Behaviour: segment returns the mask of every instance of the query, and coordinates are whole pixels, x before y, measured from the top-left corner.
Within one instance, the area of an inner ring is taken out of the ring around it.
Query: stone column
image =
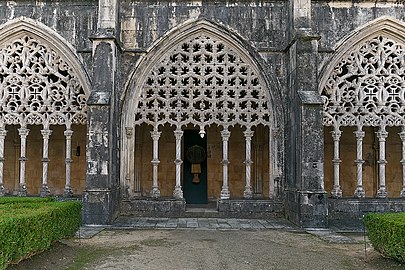
[[[405,125],[404,127],[403,125],[402,130],[399,134],[402,142],[402,158],[400,162],[401,162],[402,166],[402,177],[403,187],[400,193],[400,196],[403,198],[405,198]]]
[[[227,127],[226,128],[225,126],[223,131],[221,131],[221,135],[223,143],[223,158],[222,162],[223,168],[223,183],[220,198],[223,199],[228,199],[230,198],[230,194],[228,184],[228,166],[230,162],[229,163],[228,156],[228,145],[230,134]]]
[[[365,133],[360,126],[357,131],[353,132],[356,136],[357,146],[357,158],[355,161],[357,168],[357,186],[355,191],[354,196],[358,198],[363,198],[365,197],[365,193],[363,188],[362,177],[362,173],[363,165],[365,161],[362,158],[362,145],[365,134]]]
[[[153,168],[153,183],[151,195],[154,199],[160,197],[160,192],[158,184],[158,166],[160,162],[158,158],[158,151],[159,139],[161,134],[156,127],[155,127],[153,131],[151,131],[151,135],[153,142],[153,160],[151,161]]]
[[[246,175],[245,176],[245,181],[246,181],[244,193],[244,198],[248,198],[246,199],[252,198],[251,181],[251,164],[253,164],[252,160],[251,159],[251,142],[254,132],[249,128],[244,132],[245,140],[245,153],[246,157],[245,162],[246,169],[245,170]]]
[[[45,197],[50,195],[50,192],[48,186],[48,167],[49,159],[48,155],[49,141],[50,135],[52,134],[52,130],[46,128],[40,131],[43,137],[43,143],[42,168],[42,185],[40,195],[41,197]]]
[[[342,191],[340,185],[340,165],[341,161],[339,155],[339,145],[341,134],[342,132],[338,129],[340,128],[336,128],[335,130],[331,132],[332,134],[333,139],[334,143],[334,157],[333,161],[334,167],[334,184],[332,192],[332,197],[334,198],[338,198],[342,197]]]
[[[133,174],[134,172],[133,168],[134,162],[133,158],[134,146],[134,135],[133,137],[134,129],[131,127],[127,127],[125,128],[126,136],[126,140],[125,151],[126,155],[125,168],[126,171],[125,176],[125,183],[123,187],[124,191],[123,189],[124,196],[128,197],[132,195],[134,190],[133,185],[137,185],[134,182]]]
[[[176,141],[176,158],[175,162],[176,168],[176,184],[175,188],[173,192],[173,197],[177,199],[183,199],[183,194],[181,184],[181,166],[183,162],[181,159],[181,140],[184,132],[179,128],[177,128],[174,132],[175,137]]]
[[[71,165],[72,161],[71,156],[71,141],[73,133],[73,131],[69,128],[65,130],[64,134],[66,138],[66,156],[65,161],[66,177],[65,184],[64,197],[70,197],[74,194],[73,193],[71,186]]]
[[[22,128],[18,129],[21,141],[20,150],[20,170],[19,187],[18,196],[25,196],[27,195],[27,191],[25,179],[25,167],[27,159],[26,156],[26,140],[30,130],[25,127],[20,127]]]
[[[377,162],[379,165],[379,189],[377,192],[377,197],[380,198],[386,198],[388,194],[387,193],[386,186],[385,171],[385,167],[387,163],[386,159],[385,158],[385,143],[386,139],[388,136],[388,132],[386,131],[384,126],[381,126],[379,131],[377,132],[376,133],[379,140],[379,161]]]
[[[4,155],[4,149],[5,139],[7,132],[7,130],[3,127],[1,127],[0,130],[0,196],[4,196],[5,195],[4,188],[4,160],[5,162]]]

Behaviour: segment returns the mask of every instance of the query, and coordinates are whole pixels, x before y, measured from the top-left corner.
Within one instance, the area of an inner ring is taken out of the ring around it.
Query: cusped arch
[[[281,122],[282,112],[282,105],[279,87],[276,79],[272,78],[272,75],[265,71],[259,57],[249,45],[236,35],[226,30],[221,26],[203,19],[193,21],[188,22],[173,30],[159,40],[148,50],[146,55],[138,62],[127,83],[125,86],[125,90],[121,98],[124,102],[123,107],[123,126],[132,126],[136,120],[136,111],[142,98],[142,92],[148,83],[153,87],[148,80],[150,80],[150,73],[158,73],[158,70],[154,70],[161,61],[178,54],[181,58],[181,44],[199,42],[199,41],[213,44],[217,42],[222,44],[243,62],[243,65],[247,66],[258,79],[258,84],[264,89],[264,97],[269,104],[265,106],[269,114],[269,121],[273,127],[278,126],[277,122]],[[201,48],[205,51],[208,48]],[[143,102],[148,102],[144,98]],[[177,61],[177,58],[172,61]]]
[[[405,101],[404,97],[405,77],[405,23],[390,17],[384,16],[373,21],[361,27],[340,42],[336,52],[321,73],[321,78],[318,90],[324,101],[324,126],[334,126],[336,130],[341,126],[403,126],[405,113],[404,109]]]
[[[86,101],[91,90],[89,78],[83,66],[82,61],[76,53],[74,48],[62,37],[52,29],[41,23],[25,17],[21,17],[10,21],[0,27],[0,74],[3,91],[0,99],[2,108],[1,123],[8,125],[25,125],[29,124],[40,125],[50,125],[55,124],[59,125],[86,124]]]

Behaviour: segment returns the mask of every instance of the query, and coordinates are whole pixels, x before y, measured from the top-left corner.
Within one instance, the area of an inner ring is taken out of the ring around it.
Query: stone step
[[[221,217],[220,213],[219,212],[216,208],[200,207],[186,207],[186,210],[184,214],[184,217],[195,217],[195,218],[199,217],[212,218]]]

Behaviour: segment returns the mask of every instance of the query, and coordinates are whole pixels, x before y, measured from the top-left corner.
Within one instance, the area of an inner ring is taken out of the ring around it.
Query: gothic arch
[[[388,135],[387,127],[397,127],[395,133],[401,128],[400,137],[404,146],[405,140],[405,43],[405,23],[389,17],[381,17],[360,28],[341,42],[332,58],[322,73],[319,88],[323,101],[323,124],[327,127],[332,127],[333,147],[333,162],[334,180],[332,196],[341,198],[342,194],[339,175],[340,157],[339,148],[343,145],[340,140],[343,128],[346,132],[353,126],[356,142],[356,146],[357,186],[353,190],[356,197],[364,197],[363,178],[363,139],[368,140],[366,136],[375,133],[379,144],[378,153],[379,157],[378,164],[378,173],[379,187],[377,193],[377,197],[387,198],[387,193],[385,177],[386,156],[385,152]],[[405,196],[405,167],[403,167],[403,189],[400,196]],[[405,156],[405,151],[402,155],[402,161]],[[348,136],[343,141],[347,141]]]
[[[121,99],[123,103],[122,114],[122,145],[129,145],[122,150],[121,179],[128,185],[134,171],[129,161],[134,159],[133,153],[134,141],[133,132],[136,126],[143,123],[153,126],[155,135],[154,141],[159,139],[158,127],[167,124],[175,127],[179,134],[183,126],[192,125],[200,128],[200,132],[204,133],[204,128],[213,125],[222,126],[226,132],[229,127],[236,125],[243,127],[248,131],[253,127],[260,125],[268,127],[273,135],[269,135],[273,140],[276,132],[282,132],[282,117],[283,106],[281,100],[279,86],[269,73],[265,72],[259,56],[248,45],[235,35],[220,26],[203,19],[189,22],[176,29],[171,31],[154,44],[141,59],[130,76]],[[280,174],[281,170],[277,163],[277,152],[283,143],[272,140],[273,147],[271,155],[274,169],[272,171]],[[177,155],[176,162],[180,159]]]
[[[3,87],[13,88],[11,79],[16,79],[16,86],[20,91],[24,88],[31,89],[26,97],[18,97],[21,101],[10,102],[9,97],[5,96],[10,93],[3,92],[1,99],[4,112],[8,112],[8,116],[3,115],[2,119],[7,124],[43,124],[49,120],[50,124],[85,124],[86,114],[86,101],[90,91],[90,81],[80,59],[71,45],[57,33],[42,23],[24,17],[20,17],[1,26],[0,31],[0,42],[2,66],[1,70]],[[34,95],[30,93],[37,87],[43,96],[36,100],[36,96],[40,96],[39,92]],[[29,117],[21,120],[22,110],[26,114],[33,113]],[[33,84],[31,88],[26,85],[19,88],[18,84],[26,84],[29,82]],[[67,114],[73,118],[67,122],[63,120]],[[23,107],[30,104],[18,104],[20,103],[32,103],[33,107]],[[6,103],[15,104],[13,108],[6,106]],[[53,116],[49,119],[44,119],[46,114]],[[75,109],[77,113],[73,113]]]
[[[49,195],[48,182],[48,164],[53,172],[62,169],[65,162],[65,182],[64,189],[59,187],[68,196],[72,195],[71,174],[71,166],[79,167],[81,174],[80,179],[84,181],[83,171],[85,160],[77,158],[77,163],[72,165],[72,142],[76,141],[75,145],[85,144],[85,129],[87,113],[87,106],[86,102],[90,92],[90,82],[80,59],[76,53],[74,48],[56,32],[43,24],[28,18],[21,17],[0,26],[0,173],[0,196],[4,195],[4,165],[5,158],[11,160],[10,156],[5,156],[5,148],[9,147],[13,140],[20,141],[20,153],[19,162],[9,163],[9,171],[19,171],[19,179],[10,178],[5,180],[9,182],[9,192],[15,191],[11,184],[11,180],[19,183],[18,193],[22,196],[27,195],[27,186],[33,194],[39,186],[42,197]],[[65,137],[65,146],[59,150],[65,152],[65,160],[50,163],[49,154],[49,144],[58,135],[50,136],[53,132]],[[42,155],[36,150],[32,160],[28,161],[29,152],[33,153],[36,146],[32,144],[28,145],[27,136],[37,141],[42,141]],[[26,167],[37,172],[35,168],[38,164],[42,164],[42,175],[38,176],[26,175]],[[42,184],[36,180],[42,177]],[[78,134],[72,138],[73,133]]]
[[[172,50],[175,46],[183,41],[204,33],[223,42],[232,48],[254,71],[260,79],[260,83],[268,90],[266,94],[273,114],[271,120],[276,128],[282,123],[283,112],[283,104],[281,101],[280,85],[273,75],[266,71],[260,57],[250,45],[235,34],[226,29],[222,26],[203,19],[189,21],[173,29],[161,38],[156,41],[147,51],[146,55],[140,59],[130,75],[128,80],[124,87],[124,91],[121,97],[123,104],[123,126],[132,123],[134,119],[131,118],[135,113],[143,85],[149,72],[161,57]]]

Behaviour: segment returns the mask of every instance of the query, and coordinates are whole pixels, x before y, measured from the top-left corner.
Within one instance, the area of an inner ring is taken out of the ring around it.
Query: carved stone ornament
[[[405,45],[383,36],[375,36],[353,47],[353,49],[343,56],[330,74],[322,91],[322,96],[324,104],[324,125],[337,127],[344,126],[404,126],[405,120]]]
[[[28,35],[21,35],[0,47],[0,98],[0,116],[6,125],[39,125],[46,122],[50,125],[63,125],[68,123],[75,124],[86,124],[86,96],[73,69],[67,63],[58,53],[49,46]]]
[[[182,126],[190,124],[202,127],[214,124],[232,126],[236,124],[246,127],[256,126],[260,124],[269,125],[270,119],[267,97],[264,89],[260,84],[259,78],[252,68],[239,56],[237,52],[219,40],[205,34],[192,37],[182,42],[167,52],[161,60],[151,70],[145,81],[139,101],[135,119],[135,124],[163,125],[167,123],[171,125]]]

